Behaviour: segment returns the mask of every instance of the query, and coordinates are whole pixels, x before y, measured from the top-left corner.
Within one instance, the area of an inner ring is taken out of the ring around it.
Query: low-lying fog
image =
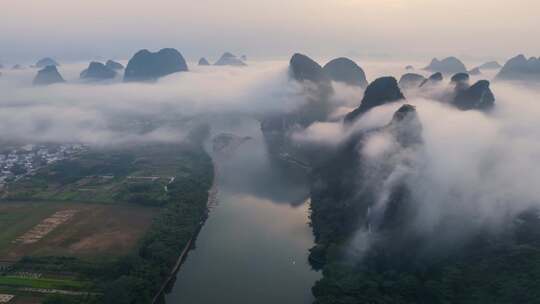
[[[436,230],[437,236],[431,239],[450,244],[487,227],[492,231],[502,231],[519,213],[534,207],[540,208],[540,188],[536,185],[540,179],[540,130],[539,126],[540,110],[540,88],[492,81],[491,88],[497,98],[494,110],[488,113],[477,111],[463,111],[434,99],[448,89],[449,78],[445,78],[445,85],[426,92],[405,91],[406,101],[377,107],[368,112],[350,128],[344,128],[341,122],[327,122],[314,124],[307,129],[295,134],[296,140],[333,145],[343,142],[352,132],[385,126],[390,122],[395,111],[405,103],[415,105],[422,127],[423,145],[404,150],[386,132],[373,134],[358,152],[363,159],[363,170],[378,170],[391,168],[391,173],[382,175],[375,172],[368,172],[364,175],[376,180],[370,182],[378,196],[375,208],[385,209],[390,191],[398,184],[405,183],[411,191],[417,212],[409,221],[410,228],[428,235]],[[353,247],[357,253],[366,249],[373,236],[366,231],[358,232],[358,237],[353,242]],[[355,94],[351,89],[342,89],[338,86],[338,95],[348,100]],[[491,79],[490,75],[472,77],[471,83],[479,79]],[[345,113],[351,110],[345,108],[338,111]],[[441,225],[448,228],[441,231]]]
[[[136,140],[180,140],[185,130],[177,122],[187,118],[208,115],[236,113],[258,116],[262,113],[291,110],[302,104],[302,87],[288,78],[288,62],[251,62],[248,67],[199,67],[191,65],[190,72],[173,74],[154,83],[122,83],[120,78],[104,83],[85,83],[79,80],[78,74],[86,65],[63,65],[58,69],[68,83],[34,88],[31,84],[36,70],[28,68],[20,71],[4,70],[0,80],[0,139],[22,141],[80,142],[90,144],[105,144]],[[423,128],[424,145],[420,150],[402,152],[413,154],[387,158],[383,157],[392,153],[393,143],[383,136],[371,138],[358,155],[374,161],[396,162],[396,172],[390,178],[403,178],[411,185],[422,211],[415,220],[416,226],[429,230],[436,226],[440,218],[449,214],[474,216],[478,223],[498,223],[500,219],[539,203],[540,157],[540,89],[505,83],[491,83],[496,99],[495,109],[487,114],[477,111],[461,111],[430,98],[446,88],[439,88],[430,93],[406,92],[407,102],[416,106]],[[298,141],[311,141],[331,145],[338,144],[350,132],[343,129],[340,122],[327,122],[313,125],[306,130],[294,135]],[[364,116],[352,127],[356,130],[386,125],[401,102],[375,108]],[[343,105],[334,116],[338,117],[360,104],[363,91],[335,83],[334,101]],[[398,77],[406,72],[404,68],[408,63],[360,62],[370,81],[383,74]],[[472,81],[483,78],[491,79],[493,74],[473,77]],[[416,166],[402,166],[411,159],[415,160]],[[392,181],[384,180],[380,184],[390,186]]]
[[[122,83],[121,75],[111,81],[95,83],[79,80],[79,73],[87,67],[87,63],[61,65],[59,71],[68,83],[33,88],[32,80],[38,70],[31,68],[12,70],[4,69],[0,78],[0,139],[5,140],[75,142],[98,144],[113,143],[118,141],[151,139],[158,140],[177,140],[182,133],[171,125],[171,121],[200,114],[235,113],[259,114],[274,111],[287,111],[295,108],[304,102],[301,86],[288,80],[287,61],[277,62],[251,62],[248,67],[199,67],[192,63],[189,72],[169,75],[154,83]],[[399,77],[404,71],[404,63],[360,62],[367,74],[369,81],[378,76],[390,74]],[[336,90],[335,98],[352,107],[357,106],[363,94],[361,90],[335,84]],[[140,126],[153,121],[152,126],[146,129]],[[343,114],[349,108],[341,108]]]
[[[32,87],[32,80],[38,70],[29,68],[22,70],[4,70],[0,80],[0,137],[4,140],[79,142],[94,144],[114,143],[118,141],[151,139],[160,140],[178,140],[182,131],[170,125],[182,119],[202,114],[229,113],[259,113],[271,111],[280,111],[294,108],[304,100],[298,95],[301,91],[299,85],[288,81],[286,63],[267,62],[254,64],[246,68],[223,67],[191,67],[190,72],[172,74],[162,78],[157,83],[123,83],[120,76],[109,82],[85,82],[79,79],[79,73],[87,66],[82,64],[63,65],[59,67],[59,71],[67,82],[48,86]],[[138,125],[150,122],[154,125],[151,132],[144,132],[143,139]],[[134,130],[125,130],[131,124]]]

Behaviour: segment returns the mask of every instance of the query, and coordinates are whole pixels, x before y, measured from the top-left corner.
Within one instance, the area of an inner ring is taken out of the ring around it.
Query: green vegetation
[[[180,254],[197,232],[207,215],[208,192],[213,182],[213,167],[211,159],[203,149],[200,139],[207,136],[208,128],[198,128],[188,137],[191,143],[139,145],[112,150],[92,150],[68,161],[62,161],[46,167],[29,177],[9,184],[1,194],[2,200],[11,201],[22,200],[39,201],[40,206],[76,205],[74,201],[88,203],[74,217],[72,223],[51,232],[50,238],[62,246],[67,246],[73,251],[73,241],[81,241],[81,233],[88,231],[88,219],[79,225],[75,217],[113,219],[114,223],[98,225],[91,221],[96,232],[90,240],[95,241],[102,226],[106,228],[120,221],[117,215],[96,213],[96,208],[115,207],[124,208],[126,204],[137,204],[139,208],[146,208],[154,218],[133,250],[126,255],[93,256],[66,254],[55,255],[54,249],[51,256],[41,254],[23,257],[9,273],[22,272],[47,273],[47,279],[32,279],[4,276],[0,284],[5,287],[21,286],[41,288],[78,289],[94,293],[86,296],[52,295],[45,298],[44,303],[149,303],[169,276]],[[48,213],[40,212],[22,228],[5,234],[5,244],[55,211],[54,207]],[[24,212],[2,213],[2,204],[20,204],[13,202],[0,203],[0,215],[15,221],[22,220]],[[43,252],[44,242],[39,241],[35,252]],[[141,225],[135,223],[130,227],[139,229]],[[142,206],[155,206],[160,208],[151,208]],[[0,233],[0,242],[4,234]],[[91,242],[82,242],[86,246]]]
[[[34,175],[22,179],[9,185],[0,195],[4,200],[19,201],[29,200],[56,201],[68,201],[110,203],[126,202],[146,205],[159,206],[166,204],[168,197],[166,186],[177,173],[182,171],[181,166],[187,161],[182,154],[178,152],[182,149],[179,144],[156,144],[110,149],[94,149],[80,155],[76,158],[55,163],[40,170]]]
[[[72,277],[76,274],[80,275],[83,278],[95,278],[101,276],[112,264],[116,262],[115,258],[90,260],[90,259],[83,260],[75,257],[55,256],[32,257],[28,256],[23,258],[13,265],[12,270],[13,273],[20,272],[43,273],[49,273],[65,274]]]
[[[335,158],[315,170],[312,177],[311,223],[317,244],[311,251],[310,260],[315,267],[323,269],[323,277],[312,289],[316,304],[447,304],[454,303],[475,304],[540,303],[540,220],[537,210],[529,210],[493,229],[482,229],[476,226],[456,241],[445,240],[445,236],[457,234],[468,228],[464,225],[471,224],[462,218],[448,219],[429,234],[422,234],[406,225],[415,211],[413,201],[404,187],[396,187],[389,197],[387,208],[376,234],[366,251],[358,255],[351,252],[351,245],[359,228],[366,227],[367,206],[373,205],[374,197],[372,190],[362,177],[356,150],[350,146],[344,148]]]
[[[434,264],[426,262],[413,268],[398,265],[393,261],[369,258],[356,265],[346,263],[342,260],[334,260],[325,266],[323,279],[316,283],[313,289],[318,304],[334,303],[412,303],[463,303],[467,304],[486,303],[540,303],[540,249],[517,245],[516,247],[483,252],[482,256],[442,261]],[[400,258],[393,255],[394,260]],[[405,259],[400,263],[407,263]]]
[[[43,168],[34,175],[23,179],[15,183],[10,183],[4,194],[4,198],[8,200],[33,200],[86,201],[88,200],[105,202],[112,201],[111,193],[114,193],[115,180],[108,177],[117,177],[118,180],[127,175],[132,168],[131,164],[133,156],[126,153],[115,153],[115,151],[92,151],[81,155],[77,159],[65,160]]]
[[[208,194],[213,178],[213,168],[209,156],[200,149],[185,151],[184,155],[190,159],[178,173],[175,181],[169,185],[169,192],[170,198],[167,204],[152,226],[143,240],[137,254],[119,262],[114,280],[107,284],[103,303],[113,303],[117,304],[130,303],[149,303],[165,280],[170,274],[180,253],[200,227],[200,223],[206,215]]]
[[[89,284],[81,281],[66,279],[39,278],[31,278],[16,276],[11,276],[0,276],[0,285],[8,286],[13,287],[23,287],[43,289],[51,289],[72,290],[76,291],[81,290],[88,288]]]
[[[42,304],[78,304],[82,303],[93,304],[97,304],[98,300],[94,297],[90,295],[88,296],[71,296],[52,294],[54,295],[47,296],[42,302]]]
[[[167,194],[164,190],[165,185],[161,183],[155,183],[135,182],[133,183],[129,183],[122,185],[119,193],[115,196],[118,200],[136,204],[146,205],[153,206],[160,206],[165,204],[167,200]]]

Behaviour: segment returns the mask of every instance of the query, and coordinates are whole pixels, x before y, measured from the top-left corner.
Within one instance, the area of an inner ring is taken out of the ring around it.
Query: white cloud
[[[187,117],[205,114],[243,113],[255,116],[259,114],[275,111],[288,111],[295,108],[304,101],[298,84],[288,81],[287,66],[285,62],[266,62],[243,68],[229,67],[194,67],[190,72],[174,74],[161,79],[156,83],[122,83],[120,77],[111,82],[98,84],[84,83],[78,79],[78,74],[86,65],[63,65],[58,69],[66,79],[67,83],[41,87],[32,87],[31,82],[37,70],[31,69],[20,71],[7,71],[0,79],[0,137],[4,140],[51,141],[79,141],[92,143],[125,141],[127,139],[149,138],[167,140],[177,140],[183,132],[177,128],[181,121]],[[145,129],[144,124],[152,121],[156,124],[151,132],[145,132],[144,136],[136,129]],[[126,130],[126,126],[131,126],[131,130]]]

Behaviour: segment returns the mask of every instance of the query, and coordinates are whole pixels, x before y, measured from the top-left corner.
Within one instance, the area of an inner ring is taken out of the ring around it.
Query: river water
[[[312,302],[311,288],[316,280],[320,278],[320,273],[313,271],[308,263],[308,251],[313,245],[313,236],[308,223],[308,189],[302,174],[295,174],[272,163],[268,156],[257,121],[244,121],[240,123],[232,121],[219,127],[241,136],[249,136],[253,138],[239,146],[234,153],[219,162],[218,193],[218,205],[212,208],[210,215],[198,236],[195,249],[191,251],[178,273],[173,289],[166,297],[166,304],[202,304],[228,303],[241,304],[264,303],[299,304]]]

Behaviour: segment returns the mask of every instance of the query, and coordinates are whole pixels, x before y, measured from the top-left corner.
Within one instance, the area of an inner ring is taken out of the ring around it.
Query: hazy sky
[[[156,49],[169,46],[178,48],[188,59],[194,60],[201,56],[215,57],[226,50],[255,57],[288,57],[292,52],[301,51],[317,56],[335,56],[339,55],[360,56],[424,57],[452,55],[474,58],[504,58],[519,53],[540,56],[540,1],[534,0],[291,0],[258,1],[254,0],[147,0],[1,0],[0,23],[0,60],[4,62],[33,61],[38,57],[48,55],[67,60],[87,59],[99,56],[121,58],[128,58],[135,51],[142,48]]]

